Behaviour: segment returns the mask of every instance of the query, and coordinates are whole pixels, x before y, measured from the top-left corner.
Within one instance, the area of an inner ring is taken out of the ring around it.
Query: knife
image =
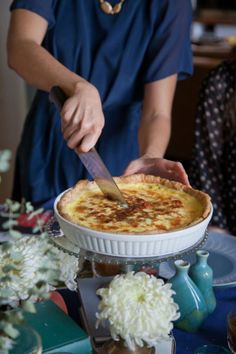
[[[104,194],[104,195],[110,199],[118,201],[122,207],[128,207],[128,204],[124,198],[120,190],[112,177],[95,148],[93,148],[87,152],[77,152],[78,155],[81,161],[100,189]],[[61,88],[55,85],[50,91],[49,96],[50,102],[54,103],[59,112],[60,112],[67,98]]]

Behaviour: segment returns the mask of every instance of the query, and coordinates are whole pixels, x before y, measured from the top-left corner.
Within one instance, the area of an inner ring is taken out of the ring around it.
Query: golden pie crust
[[[211,210],[211,203],[210,198],[207,194],[203,192],[177,182],[150,175],[138,174],[119,177],[114,178],[129,205],[128,209],[120,206],[118,202],[107,199],[99,189],[94,181],[82,180],[77,183],[73,188],[63,194],[57,205],[57,209],[60,215],[72,223],[91,229],[104,232],[124,234],[154,234],[177,230],[194,225],[207,217]]]

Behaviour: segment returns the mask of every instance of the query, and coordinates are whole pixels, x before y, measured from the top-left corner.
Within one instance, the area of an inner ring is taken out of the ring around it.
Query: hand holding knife
[[[90,151],[81,153],[82,152],[77,152],[78,155],[81,161],[105,196],[113,200],[117,200],[120,204],[120,205],[124,207],[128,207],[128,204],[124,198],[120,190],[100,157],[95,148],[92,148]],[[54,103],[59,112],[60,112],[67,98],[62,90],[58,86],[54,86],[49,93],[49,97],[50,101]]]

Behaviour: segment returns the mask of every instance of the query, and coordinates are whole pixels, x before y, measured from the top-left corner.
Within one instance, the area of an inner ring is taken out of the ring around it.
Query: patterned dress
[[[200,98],[196,117],[195,138],[195,142],[192,159],[188,173],[191,185],[205,191],[211,196],[213,204],[214,210],[212,221],[212,225],[226,229],[236,236],[236,132],[232,117],[234,113],[231,108],[236,97],[236,61],[228,61],[221,64],[210,72],[206,79],[204,80],[200,94]]]

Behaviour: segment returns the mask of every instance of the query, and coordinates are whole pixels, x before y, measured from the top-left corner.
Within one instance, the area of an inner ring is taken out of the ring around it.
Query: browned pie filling
[[[200,221],[207,216],[210,210],[210,197],[204,193],[178,183],[152,176],[138,175],[131,176],[116,178],[117,183],[129,205],[129,208],[123,208],[115,201],[107,199],[100,191],[94,182],[85,181],[81,181],[71,190],[65,193],[58,204],[58,211],[63,217],[72,222],[79,225],[96,230],[108,232],[137,234],[142,233],[157,233],[174,230],[188,226]]]

